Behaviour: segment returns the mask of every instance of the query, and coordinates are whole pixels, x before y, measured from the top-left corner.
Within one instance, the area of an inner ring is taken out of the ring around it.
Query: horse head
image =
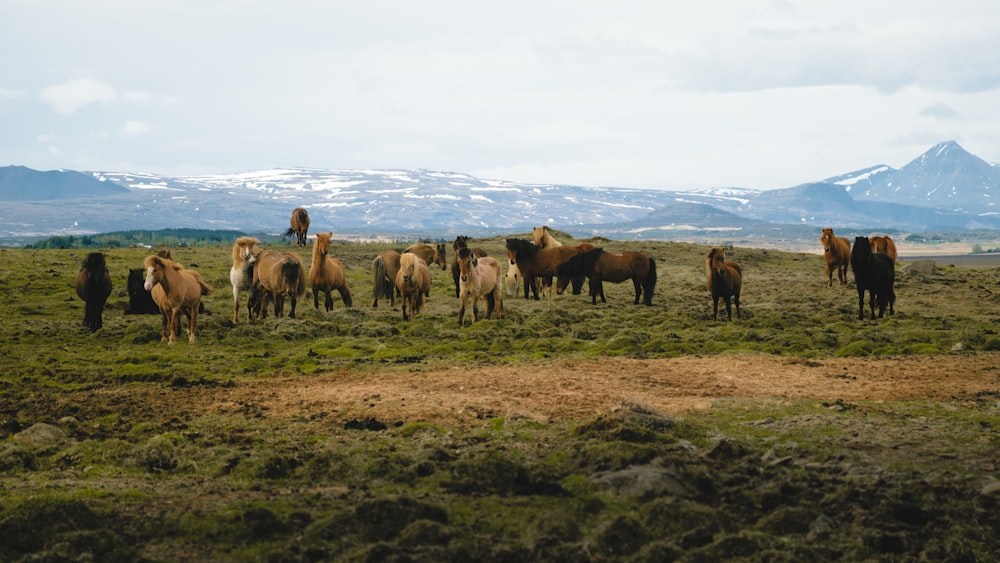
[[[471,270],[476,267],[477,263],[476,257],[468,247],[463,247],[458,250],[457,258],[459,266],[460,278],[462,282],[468,282]]]
[[[453,243],[453,250],[456,252],[461,248],[468,246],[469,237],[464,235],[458,235]]]
[[[709,252],[706,259],[707,265],[709,269],[717,274],[722,275],[726,275],[725,260],[725,255],[724,250],[720,247],[713,247]]]

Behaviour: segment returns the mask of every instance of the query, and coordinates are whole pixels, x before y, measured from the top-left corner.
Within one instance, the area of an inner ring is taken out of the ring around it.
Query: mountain
[[[523,233],[538,225],[548,225],[581,237],[688,239],[693,238],[739,240],[773,236],[813,238],[820,228],[830,226],[862,232],[895,230],[909,232],[985,229],[1000,230],[1000,211],[994,207],[998,170],[950,141],[937,145],[899,170],[882,164],[820,181],[766,191],[732,187],[682,191],[521,184],[505,181],[480,179],[467,174],[427,170],[363,170],[279,169],[204,176],[167,177],[144,173],[55,171],[42,173],[21,167],[0,168],[0,238],[78,234],[140,229],[189,228],[237,230],[247,232],[280,233],[287,229],[292,208],[307,207],[312,218],[312,231],[329,230],[341,235],[452,239],[457,233],[477,237]]]
[[[114,183],[102,181],[89,175],[74,171],[61,170],[47,171],[37,171],[21,166],[0,167],[0,201],[22,201],[55,200],[82,197],[97,197],[112,196],[116,194],[129,193],[128,189]]]

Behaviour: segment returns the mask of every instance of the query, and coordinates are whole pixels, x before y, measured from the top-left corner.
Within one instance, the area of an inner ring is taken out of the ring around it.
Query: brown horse
[[[293,210],[290,220],[290,228],[285,232],[286,236],[291,236],[294,234],[297,238],[296,246],[306,246],[306,241],[310,220],[308,212],[305,208],[299,207]]]
[[[505,241],[510,264],[517,266],[522,275],[525,299],[529,298],[530,290],[535,300],[540,299],[536,280],[541,277],[551,279],[555,274],[556,267],[578,253],[596,248],[591,243],[583,243],[573,246],[562,246],[551,248],[543,249],[526,239],[509,238]]]
[[[106,263],[106,258],[104,254],[99,252],[88,253],[83,262],[76,278],[75,287],[77,295],[85,302],[84,324],[94,333],[103,326],[103,309],[112,290],[112,281]]]
[[[230,278],[233,294],[233,324],[237,324],[238,320],[239,298],[241,291],[249,292],[252,288],[253,274],[253,265],[255,261],[255,252],[260,253],[260,248],[256,246],[259,242],[256,238],[246,236],[237,238],[232,249],[232,266],[230,272]],[[248,306],[248,321],[251,314]]]
[[[895,265],[897,258],[897,251],[896,246],[892,238],[887,235],[882,236],[872,236],[868,238],[873,252],[884,254],[890,258]]]
[[[739,264],[725,259],[724,249],[715,246],[709,252],[706,258],[706,268],[707,286],[712,296],[713,306],[713,320],[718,320],[718,308],[719,298],[724,299],[728,320],[732,322],[732,303],[735,302],[737,318],[741,320],[740,303],[740,297],[742,282],[742,270]]]
[[[826,268],[825,272],[828,279],[828,287],[832,287],[833,274],[836,272],[840,285],[842,286],[847,284],[847,269],[850,262],[851,248],[849,239],[835,236],[832,228],[824,228],[819,239],[824,249],[824,257],[826,264]]]
[[[458,253],[458,262],[460,270],[460,294],[459,325],[463,326],[467,300],[471,297],[472,301],[472,324],[479,320],[478,307],[478,301],[481,297],[488,303],[485,318],[490,319],[495,311],[498,319],[502,317],[502,276],[500,266],[496,259],[486,256],[478,257],[473,250],[467,247],[461,247]]]
[[[564,245],[553,237],[546,226],[533,227],[533,243],[542,248],[552,248]]]
[[[430,292],[431,278],[430,271],[424,260],[414,253],[404,252],[400,259],[400,268],[397,273],[395,283],[401,294],[403,319],[406,320],[420,312],[423,304],[424,296]]]
[[[451,264],[451,268],[453,279],[455,286],[455,293],[456,297],[460,297],[460,286],[459,279],[460,275],[459,266],[459,259],[458,254],[461,248],[468,248],[468,242],[470,239],[468,236],[458,235],[453,243],[453,260]],[[486,252],[480,248],[472,248],[472,253],[478,257],[483,257],[488,256]]]
[[[320,292],[325,294],[325,308],[327,312],[333,310],[333,300],[331,294],[331,290],[337,290],[346,306],[352,308],[352,298],[343,263],[338,259],[329,256],[329,249],[333,232],[316,233],[312,256],[312,261],[309,276],[314,299],[314,307],[318,310]]]
[[[589,280],[591,303],[596,305],[597,297],[601,299],[602,303],[606,303],[602,282],[620,283],[630,279],[634,282],[635,296],[634,304],[638,304],[644,292],[643,304],[650,306],[657,278],[655,261],[646,254],[638,251],[630,251],[617,254],[609,253],[600,248],[596,248],[577,254],[556,268],[557,281],[556,292],[561,295],[569,284],[572,278],[586,276]]]
[[[284,301],[287,296],[291,301],[289,317],[294,319],[297,300],[305,294],[306,271],[301,259],[295,254],[277,251],[265,250],[257,255],[253,270],[253,290],[250,297],[254,302],[254,317],[266,318],[266,310],[269,300],[274,300],[274,312],[276,317],[282,317],[284,313]]]
[[[400,264],[400,252],[393,250],[387,250],[382,252],[375,257],[372,262],[373,284],[373,301],[372,306],[377,308],[379,297],[386,297],[390,299],[390,305],[393,306],[397,291],[395,284],[396,275],[399,270]]]
[[[162,324],[161,341],[165,340],[170,344],[174,344],[179,330],[179,321],[182,314],[188,318],[188,343],[195,343],[195,329],[202,295],[208,295],[212,290],[203,280],[197,271],[186,269],[169,259],[158,256],[148,256],[143,263],[147,273],[144,288],[150,292],[161,313]]]
[[[411,253],[415,254],[423,260],[427,265],[434,264],[438,265],[444,271],[448,265],[446,258],[446,248],[444,243],[437,243],[433,245],[423,242],[418,242],[403,250],[403,253]]]

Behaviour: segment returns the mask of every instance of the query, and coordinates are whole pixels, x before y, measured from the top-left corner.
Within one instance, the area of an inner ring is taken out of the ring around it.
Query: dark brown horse
[[[295,318],[296,301],[305,294],[306,284],[306,272],[302,260],[295,254],[269,250],[265,250],[257,255],[253,271],[253,287],[250,298],[254,303],[254,317],[266,318],[266,311],[269,300],[273,300],[275,317],[281,317],[284,313],[284,299],[289,296],[291,303],[289,318]]]
[[[851,254],[851,268],[854,273],[857,288],[859,309],[858,320],[864,320],[864,300],[865,292],[869,291],[869,303],[872,319],[876,318],[876,304],[878,308],[878,318],[882,318],[888,306],[890,315],[894,314],[895,295],[894,290],[894,264],[887,254],[873,252],[869,239],[865,237],[856,237]]]
[[[557,267],[579,253],[596,248],[591,243],[583,243],[573,246],[566,245],[542,249],[529,240],[516,238],[507,238],[506,243],[509,262],[517,266],[522,275],[525,300],[529,298],[529,290],[536,301],[540,298],[536,280],[540,277],[551,279],[555,275]]]
[[[388,250],[380,253],[373,260],[371,265],[373,276],[373,300],[372,307],[378,307],[378,301],[381,297],[385,297],[389,298],[391,306],[394,306],[395,298],[398,292],[395,286],[396,275],[400,266],[401,253],[394,250]]]
[[[293,210],[290,220],[290,228],[285,232],[286,236],[292,236],[293,234],[297,237],[296,246],[306,246],[307,235],[310,224],[309,214],[305,208],[299,207]]]
[[[75,288],[77,294],[85,303],[84,325],[88,327],[94,333],[103,326],[102,316],[106,301],[112,290],[112,281],[106,265],[106,258],[104,254],[98,252],[94,252],[87,255],[83,262],[76,278]]]
[[[847,268],[850,262],[851,250],[850,242],[847,238],[835,236],[832,228],[824,228],[821,236],[820,241],[824,249],[824,257],[826,264],[826,268],[825,272],[828,279],[828,287],[832,287],[833,274],[836,272],[840,285],[843,286],[847,284]]]
[[[319,294],[323,292],[325,299],[325,310],[329,313],[333,308],[333,301],[331,293],[334,289],[338,291],[346,307],[352,307],[352,298],[343,263],[340,260],[328,255],[332,236],[332,232],[316,233],[313,250],[311,267],[309,274],[314,300],[314,306],[318,311]]]
[[[585,276],[589,279],[590,295],[595,306],[599,295],[602,303],[606,303],[602,282],[620,283],[631,279],[634,285],[635,293],[634,304],[639,304],[640,298],[644,294],[643,304],[650,306],[657,278],[655,261],[643,252],[630,251],[617,254],[605,252],[600,247],[577,254],[556,268],[557,283],[556,292],[561,295],[574,277]]]
[[[720,298],[724,300],[728,319],[732,322],[732,305],[734,301],[738,319],[741,319],[740,304],[740,297],[742,282],[742,270],[739,264],[725,259],[724,249],[715,246],[709,252],[706,258],[706,270],[707,286],[712,296],[713,306],[713,320],[718,320],[718,304]]]
[[[873,252],[885,254],[887,256],[895,263],[897,259],[897,251],[896,246],[892,238],[887,235],[881,236],[871,236],[869,239],[871,247]]]
[[[459,251],[463,248],[468,248],[468,242],[470,239],[468,236],[458,235],[453,243],[453,259],[451,265],[452,274],[455,286],[455,291],[456,297],[460,297],[459,285],[460,281]],[[470,249],[474,256],[479,257],[483,257],[488,256],[486,252],[479,247]]]
[[[446,248],[444,243],[436,243],[433,245],[423,242],[418,242],[403,250],[403,253],[411,253],[415,254],[423,260],[426,265],[434,264],[439,266],[443,271],[448,267],[448,263],[446,259]]]

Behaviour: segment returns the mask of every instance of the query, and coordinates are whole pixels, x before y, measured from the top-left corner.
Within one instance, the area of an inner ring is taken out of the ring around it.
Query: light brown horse
[[[546,226],[533,227],[533,243],[542,248],[552,248],[564,245],[553,237]]]
[[[460,276],[458,260],[458,254],[461,248],[468,248],[469,236],[458,235],[453,243],[453,259],[451,264],[451,268],[455,289],[456,298],[460,296],[460,285],[459,278]],[[480,257],[488,256],[482,248],[472,248],[472,252],[475,256]]]
[[[174,344],[179,330],[179,321],[182,314],[188,318],[188,343],[195,343],[195,332],[201,297],[210,293],[211,289],[203,280],[197,271],[186,269],[169,259],[156,256],[148,256],[143,263],[147,273],[143,288],[151,293],[154,301],[160,309],[162,322],[161,341],[165,340],[170,344]]]
[[[706,259],[706,270],[707,286],[712,296],[713,306],[713,320],[718,320],[718,304],[720,299],[724,299],[728,320],[732,322],[732,305],[734,301],[738,319],[741,319],[740,304],[740,297],[742,282],[742,270],[739,264],[725,259],[724,249],[715,246],[708,253]]]
[[[284,301],[286,297],[290,298],[291,304],[289,318],[295,318],[296,301],[306,293],[306,272],[302,261],[296,254],[270,250],[265,250],[257,255],[253,270],[253,289],[251,298],[254,302],[254,317],[266,318],[266,311],[269,300],[273,300],[275,317],[282,317],[284,313]]]
[[[824,228],[821,236],[819,240],[823,246],[826,265],[825,273],[828,279],[828,287],[832,287],[834,273],[836,273],[838,279],[841,286],[847,285],[847,268],[850,263],[851,247],[849,239],[835,236],[832,228]]]
[[[400,268],[397,273],[395,283],[401,294],[403,319],[406,320],[420,312],[423,305],[424,296],[430,292],[431,278],[430,271],[423,259],[413,253],[405,252],[400,257]]]
[[[885,254],[895,263],[897,259],[897,251],[896,246],[892,238],[887,235],[881,236],[872,236],[868,238],[873,252]]]
[[[577,254],[556,268],[557,281],[556,288],[557,294],[562,294],[572,279],[584,276],[589,279],[590,293],[593,305],[599,296],[602,303],[606,303],[603,287],[603,282],[621,283],[627,280],[633,281],[635,292],[634,304],[639,304],[641,298],[644,294],[643,303],[648,306],[652,306],[652,297],[657,279],[655,261],[642,251],[628,251],[621,253],[609,253],[600,248],[596,248]]]
[[[310,218],[306,208],[298,207],[293,210],[290,220],[290,227],[286,232],[286,236],[292,236],[293,234],[297,237],[296,246],[306,246],[307,235],[310,224]]]
[[[467,300],[471,297],[472,303],[472,324],[479,320],[478,302],[482,297],[487,303],[486,319],[490,319],[495,311],[497,319],[502,318],[502,276],[500,266],[496,259],[487,256],[479,257],[469,247],[461,247],[458,254],[460,293],[460,304],[458,320],[461,327],[464,323]]]
[[[403,250],[403,253],[413,253],[420,257],[427,265],[434,264],[438,265],[443,270],[447,269],[448,263],[446,257],[446,248],[444,243],[437,243],[433,245],[423,242],[418,242]]]
[[[568,260],[573,256],[584,251],[594,249],[594,245],[587,243],[583,243],[573,246],[565,246],[543,249],[536,245],[530,240],[515,238],[509,238],[505,240],[509,260],[512,265],[517,265],[523,277],[524,297],[529,299],[529,291],[531,291],[535,300],[539,300],[539,292],[536,282],[537,278],[548,278],[550,284],[557,266]]]
[[[232,266],[230,272],[230,278],[233,294],[233,324],[237,324],[238,320],[239,298],[241,291],[249,293],[252,288],[253,274],[253,265],[255,261],[255,253],[260,253],[260,248],[256,246],[259,242],[256,238],[246,236],[237,238],[232,249]],[[248,309],[248,321],[251,314]]]
[[[112,281],[106,263],[106,258],[104,254],[99,252],[88,253],[84,260],[76,278],[75,285],[76,293],[85,303],[84,325],[88,327],[94,333],[103,326],[103,309],[112,290]]]
[[[312,255],[312,260],[309,277],[314,299],[314,306],[318,311],[319,293],[324,293],[325,299],[325,308],[327,312],[333,310],[333,300],[331,294],[331,290],[337,290],[346,306],[352,308],[352,299],[349,285],[346,278],[344,264],[339,260],[328,255],[332,236],[332,232],[316,233]]]
[[[508,296],[516,296],[520,287],[521,279],[521,272],[516,264],[509,263],[508,259],[508,267],[505,279],[505,291]]]
[[[391,307],[393,306],[397,291],[395,284],[396,275],[399,270],[400,264],[400,252],[393,250],[388,250],[380,253],[374,258],[371,265],[373,276],[373,301],[372,306],[377,307],[379,298],[384,297],[389,298]]]

